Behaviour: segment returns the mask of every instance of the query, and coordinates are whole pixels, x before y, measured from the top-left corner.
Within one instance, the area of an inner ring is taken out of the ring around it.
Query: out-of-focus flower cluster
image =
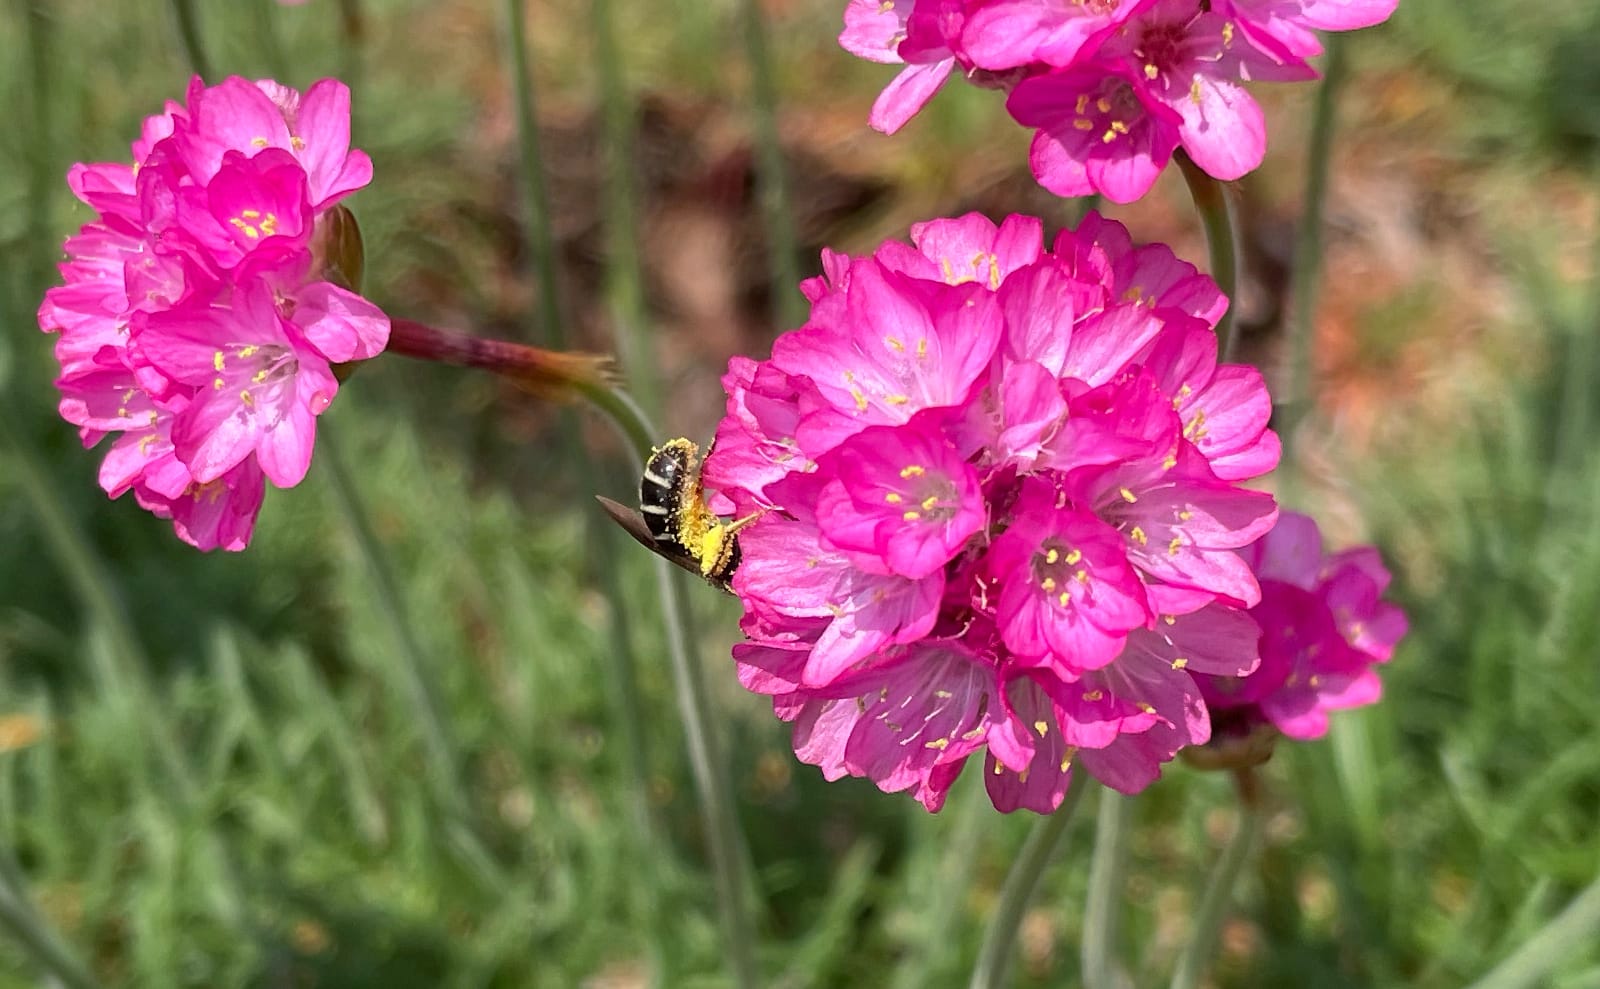
[[[311,458],[316,420],[339,388],[332,366],[378,355],[388,342],[389,320],[376,306],[334,280],[360,263],[349,251],[354,222],[337,202],[370,181],[373,167],[365,153],[350,148],[350,92],[341,82],[323,79],[304,93],[270,82],[231,78],[211,88],[195,78],[184,106],[173,103],[145,121],[130,163],[76,164],[67,175],[71,190],[99,215],[66,242],[62,286],[50,289],[38,314],[40,328],[58,334],[60,413],[79,430],[86,447],[114,434],[100,471],[100,484],[113,498],[131,490],[139,505],[172,522],[179,537],[201,548],[242,549],[249,540],[267,480],[283,488],[303,479]]]
[[[1209,175],[1233,180],[1259,166],[1267,144],[1262,111],[1242,85],[1246,81],[1289,81],[1316,78],[1306,59],[1322,51],[1314,31],[1355,29],[1380,23],[1392,13],[1398,0],[849,0],[840,42],[850,52],[868,60],[907,66],[876,100],[870,119],[876,129],[892,133],[917,113],[957,66],[973,83],[1008,90],[1007,109],[1020,124],[1037,129],[1029,160],[1040,184],[1063,197],[1097,193],[1119,203],[1143,196],[1180,145]]]
[[[1375,547],[1361,546],[1326,556],[1317,523],[1306,515],[1284,512],[1270,534],[1241,552],[1259,580],[1262,600],[1250,611],[1261,628],[1259,668],[1246,678],[1199,676],[1202,691],[1217,720],[1219,746],[1249,737],[1256,729],[1269,724],[1287,737],[1303,740],[1319,738],[1327,732],[1329,711],[1375,703],[1382,693],[1375,667],[1388,661],[1407,628],[1407,617],[1397,606],[1380,600],[1391,579]]]
[[[984,775],[996,807],[1048,812],[1060,804],[1075,765],[1124,792],[1145,788],[1180,748],[1209,738],[1209,715],[1193,673],[1240,676],[1257,666],[1257,627],[1245,611],[1262,599],[1256,578],[1238,551],[1269,530],[1278,514],[1272,497],[1238,484],[1273,468],[1279,455],[1266,388],[1254,368],[1218,364],[1214,325],[1227,304],[1213,282],[1161,245],[1135,247],[1124,227],[1093,214],[1044,251],[1040,221],[1013,216],[999,226],[976,214],[913,226],[913,246],[890,241],[868,258],[824,253],[825,275],[802,285],[813,306],[808,324],[777,339],[770,361],[733,360],[724,383],[730,398],[703,476],[719,513],[760,517],[740,533],[743,562],[732,583],[746,610],[735,658],[746,687],[773,696],[777,715],[794,723],[795,752],[831,779],[856,774],[937,809],[970,756],[986,749]]]

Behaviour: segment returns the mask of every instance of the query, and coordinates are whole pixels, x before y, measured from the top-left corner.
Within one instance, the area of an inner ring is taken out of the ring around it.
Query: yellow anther
[[[865,411],[868,407],[868,401],[864,394],[857,388],[851,388],[850,392],[855,402],[858,411]]]
[[[903,353],[905,349],[904,343],[894,336],[885,336],[884,341],[887,346],[894,351]]]
[[[1080,116],[1085,114],[1089,105],[1090,97],[1086,94],[1080,94],[1077,99],[1075,106],[1075,112]]]
[[[953,698],[954,694],[947,690],[940,689],[934,691],[934,694],[937,699],[946,700]]]
[[[1154,714],[1156,710],[1152,705],[1141,701],[1137,706],[1140,711],[1146,714]]]
[[[1034,722],[1033,725],[1035,731],[1041,738],[1046,737],[1048,733],[1048,723],[1042,719]]]
[[[1069,606],[1071,600],[1068,592],[1062,591],[1058,597],[1058,602],[1060,606],[1065,607]]]
[[[1183,670],[1187,667],[1189,660],[1185,657],[1176,657],[1171,663],[1171,668],[1175,670]]]
[[[1233,43],[1235,33],[1235,27],[1233,22],[1229,21],[1222,26],[1221,34],[1225,48]]]
[[[249,391],[247,389],[241,390],[239,396],[242,403],[247,407],[253,407],[254,401]]]
[[[1168,546],[1168,551],[1169,557],[1175,557],[1180,551],[1182,544],[1181,537],[1174,536]]]
[[[890,492],[885,495],[885,501],[890,504],[900,504],[903,500],[901,495],[895,492]]]
[[[938,498],[935,496],[930,496],[921,502],[921,509],[924,511],[932,511],[938,504]]]
[[[1147,545],[1148,541],[1147,535],[1141,527],[1136,525],[1129,532],[1129,537],[1136,543],[1142,546]]]
[[[214,351],[213,365],[215,370],[221,373],[225,368],[225,359],[222,351]]]
[[[927,357],[928,348],[926,338],[919,338],[916,350],[916,355],[919,359]]]
[[[257,345],[246,345],[238,350],[238,356],[241,358],[249,358],[255,355],[261,348]]]
[[[1118,490],[1120,495],[1127,503],[1132,504],[1137,502],[1137,496],[1127,487],[1122,487]]]
[[[1046,577],[1041,582],[1041,589],[1046,593],[1053,593],[1057,586],[1056,581],[1050,577]]]
[[[1052,565],[1058,562],[1060,555],[1057,549],[1051,547],[1046,554],[1046,563]]]
[[[1065,563],[1070,566],[1075,565],[1081,561],[1083,557],[1081,550],[1074,548],[1065,555]]]
[[[942,751],[948,747],[950,739],[942,737],[925,743],[925,748]]]
[[[1192,102],[1198,105],[1203,102],[1203,92],[1198,77],[1192,83],[1190,89],[1189,96]]]
[[[265,137],[258,136],[251,139],[250,143],[253,147],[260,148],[264,148],[268,146],[269,142]]]
[[[909,396],[901,394],[886,395],[884,401],[891,406],[898,406],[906,404],[910,401]]]
[[[914,511],[906,511],[902,516],[903,520],[908,521],[918,521],[921,517],[921,513],[913,510]]]
[[[1101,97],[1096,100],[1096,106],[1099,111],[1103,113],[1109,113],[1112,108],[1112,104],[1107,98]]]
[[[292,149],[296,151],[302,151],[305,149],[306,145],[305,141],[297,135],[291,137],[290,142]]]
[[[1103,699],[1104,695],[1103,691],[1097,689],[1086,692],[1081,696],[1083,701],[1092,703],[1097,702]]]
[[[214,379],[213,386],[214,390],[221,390],[225,385],[224,380],[220,377]]]
[[[926,473],[926,469],[922,466],[918,465],[908,465],[899,471],[899,476],[903,479],[922,476]]]
[[[1152,63],[1147,63],[1144,67],[1144,74],[1148,80],[1154,80],[1158,78],[1160,73],[1158,67]]]
[[[1162,615],[1162,621],[1169,626],[1175,625],[1178,616],[1168,614],[1170,615]]]

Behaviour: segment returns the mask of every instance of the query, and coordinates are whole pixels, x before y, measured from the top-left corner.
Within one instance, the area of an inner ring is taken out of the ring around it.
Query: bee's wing
[[[644,518],[639,512],[603,496],[596,496],[597,500],[609,516],[634,539],[646,548],[683,569],[699,576],[703,576],[698,561],[680,547],[673,544],[660,542],[652,535]]]

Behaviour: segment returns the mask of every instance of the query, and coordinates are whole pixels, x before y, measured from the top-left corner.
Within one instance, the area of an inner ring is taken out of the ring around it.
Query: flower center
[[[1089,576],[1081,550],[1055,540],[1045,541],[1033,558],[1032,565],[1033,575],[1041,590],[1057,599],[1058,604],[1065,608],[1071,603],[1073,586],[1087,583]]]

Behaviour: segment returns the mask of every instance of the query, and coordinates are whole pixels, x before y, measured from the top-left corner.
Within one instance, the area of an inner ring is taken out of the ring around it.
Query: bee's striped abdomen
[[[698,448],[687,439],[675,439],[665,444],[650,456],[640,486],[641,512],[650,531],[658,540],[676,542],[680,540],[680,525],[686,487],[694,481]]]

